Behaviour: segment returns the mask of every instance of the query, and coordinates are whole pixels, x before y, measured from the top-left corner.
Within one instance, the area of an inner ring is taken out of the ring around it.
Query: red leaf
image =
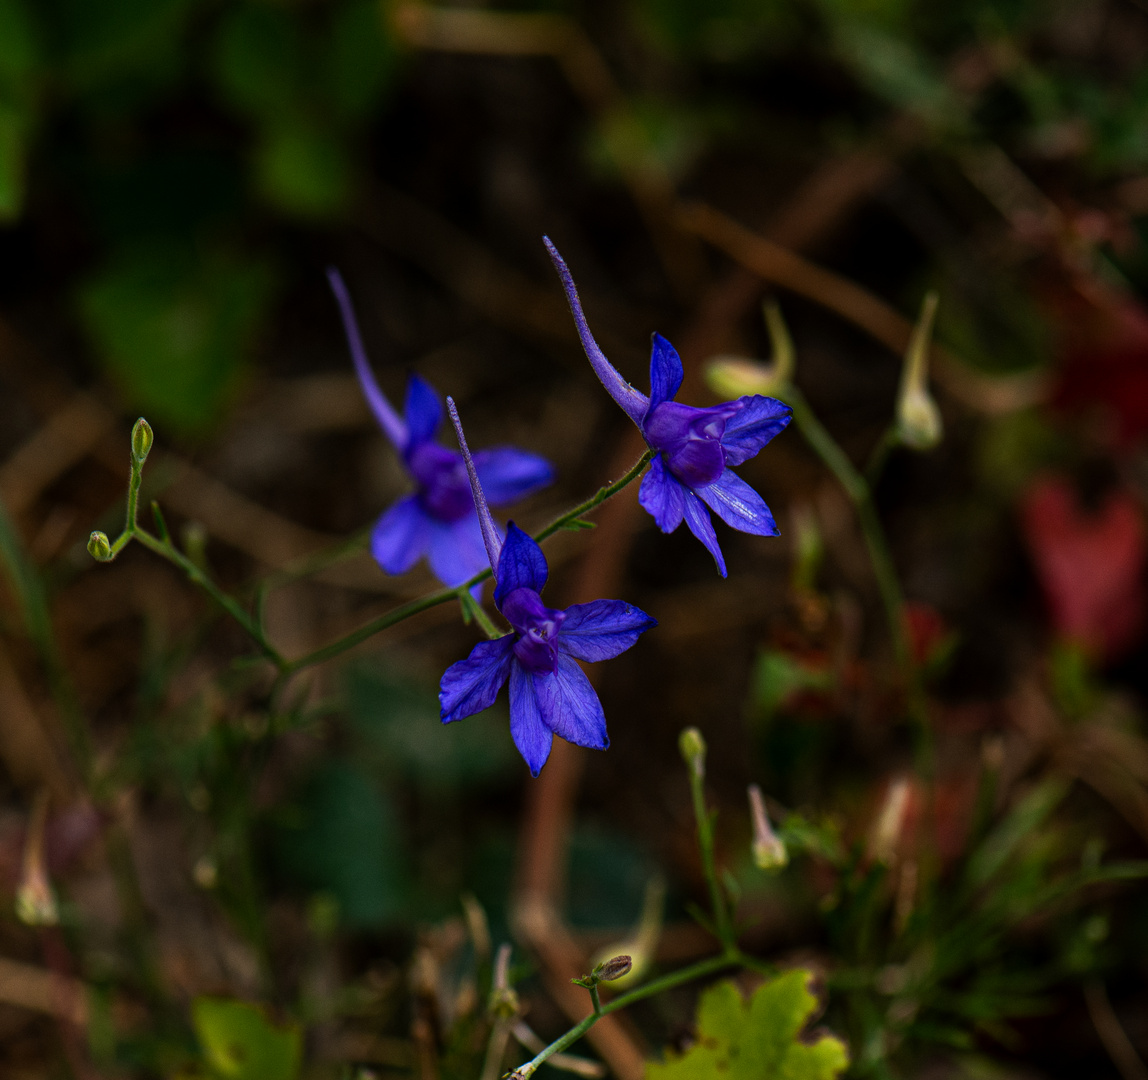
[[[1076,641],[1100,659],[1115,660],[1135,642],[1144,616],[1143,570],[1145,555],[1145,528],[1138,504],[1127,491],[1113,491],[1096,511],[1090,513],[1081,506],[1075,489],[1063,478],[1051,477],[1039,481],[1025,496],[1021,509],[1023,531],[1048,603],[1054,627],[1061,636]]]

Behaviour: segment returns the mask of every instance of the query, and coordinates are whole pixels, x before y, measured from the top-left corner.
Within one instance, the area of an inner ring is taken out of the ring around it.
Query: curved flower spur
[[[733,529],[754,535],[777,536],[778,530],[767,504],[730,469],[755,456],[791,419],[791,409],[779,400],[759,395],[746,396],[708,408],[691,407],[674,401],[684,377],[682,362],[671,344],[656,332],[653,336],[650,370],[651,393],[648,397],[633,388],[607,360],[589,330],[572,276],[551,240],[543,239],[562,282],[585,353],[607,392],[635,423],[653,453],[650,468],[641,485],[638,499],[664,533],[671,533],[684,521],[712,555],[722,577],[728,573],[707,506]]]
[[[632,646],[657,621],[639,609],[622,601],[599,600],[562,609],[548,609],[539,596],[548,578],[548,565],[539,545],[511,521],[504,543],[490,513],[475,461],[471,457],[453,400],[447,402],[464,458],[486,552],[495,578],[494,603],[513,628],[511,634],[476,645],[468,658],[451,666],[442,676],[439,698],[443,723],[465,718],[492,706],[503,684],[509,683],[511,738],[536,777],[549,756],[554,734],[580,746],[604,750],[609,744],[601,701],[576,661],[594,662],[617,656]]]
[[[440,398],[431,386],[413,373],[409,378],[403,418],[399,416],[379,387],[368,362],[348,291],[337,269],[328,268],[328,279],[338,304],[356,373],[365,397],[384,434],[396,448],[417,487],[416,493],[399,500],[379,517],[371,537],[371,552],[383,571],[395,575],[406,573],[425,554],[436,577],[448,587],[457,587],[487,566],[480,527],[461,454],[438,443],[436,436],[443,420]],[[492,506],[512,504],[553,482],[554,470],[545,458],[505,445],[475,452],[474,461]]]

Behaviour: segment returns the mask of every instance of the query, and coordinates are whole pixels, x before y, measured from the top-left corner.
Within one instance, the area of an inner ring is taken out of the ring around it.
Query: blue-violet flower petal
[[[511,521],[508,525],[506,539],[495,571],[496,585],[494,596],[495,604],[501,609],[503,601],[508,594],[517,589],[529,589],[539,594],[545,586],[548,576],[548,568],[544,555],[536,542]]]
[[[510,725],[512,739],[530,769],[532,776],[537,777],[550,753],[554,733],[543,720],[536,688],[546,677],[535,676],[527,671],[516,661],[512,661],[509,679]]]
[[[613,658],[631,647],[642,633],[656,625],[656,620],[638,608],[620,600],[598,600],[587,603],[571,605],[564,612],[565,617],[558,630],[557,646],[559,651],[584,661],[595,662]]]
[[[757,492],[730,470],[726,469],[715,483],[697,490],[696,494],[725,522],[739,531],[757,535],[778,536],[778,530],[768,506]]]
[[[509,677],[512,663],[512,639],[508,636],[477,644],[466,659],[451,665],[443,675],[440,685],[441,717],[444,723],[462,719],[485,709],[494,703],[498,693]]]
[[[412,495],[399,500],[379,517],[372,532],[370,545],[372,555],[386,573],[398,575],[407,572],[425,553],[429,544],[433,525],[420,504],[418,496]]]

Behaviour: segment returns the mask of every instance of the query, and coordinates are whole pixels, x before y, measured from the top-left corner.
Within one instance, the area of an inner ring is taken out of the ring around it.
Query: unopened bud
[[[594,972],[600,973],[621,961],[627,961],[627,970],[608,976],[599,973],[596,977],[620,981],[618,988],[639,982],[645,975],[653,960],[661,933],[664,913],[665,881],[658,875],[647,882],[641,915],[631,934],[606,946],[596,954]]]
[[[499,946],[495,959],[491,993],[488,1005],[489,1014],[500,1020],[510,1020],[517,1016],[520,1010],[519,998],[509,981],[509,965],[512,947],[508,942]]]
[[[788,864],[788,853],[784,844],[774,831],[769,820],[761,789],[757,784],[749,785],[748,793],[753,823],[753,834],[752,851],[755,864],[762,869],[779,869]]]
[[[782,394],[793,378],[795,367],[795,349],[776,301],[770,300],[762,308],[772,347],[772,362],[768,364],[738,356],[720,355],[713,358],[706,364],[705,375],[708,385],[718,394],[732,398],[758,394],[768,396]]]
[[[897,436],[903,444],[915,450],[927,450],[936,446],[942,438],[943,426],[939,410],[928,389],[928,362],[932,333],[938,298],[936,292],[930,292],[924,299],[920,316],[912,335],[905,359],[897,405]]]
[[[623,977],[629,973],[633,965],[631,955],[617,955],[597,965],[593,970],[593,975],[602,981],[614,981]]]
[[[218,880],[218,869],[214,861],[206,856],[201,856],[194,865],[192,873],[196,884],[202,889],[209,890],[215,888]]]
[[[108,561],[112,558],[111,544],[106,534],[101,531],[93,531],[90,535],[87,547],[89,554],[97,561]]]
[[[679,738],[679,749],[682,757],[693,774],[699,778],[703,777],[705,769],[706,743],[699,730],[693,726],[681,731]]]
[[[36,800],[31,813],[25,845],[22,872],[15,900],[15,910],[18,918],[27,925],[36,926],[56,925],[59,921],[59,912],[55,895],[49,880],[47,872],[44,847],[48,805],[47,793],[42,793]]]
[[[147,457],[153,444],[154,436],[152,429],[146,419],[140,417],[133,427],[131,437],[132,456],[138,464],[143,464]]]
[[[723,397],[732,398],[756,394],[769,395],[777,392],[778,388],[772,365],[741,356],[721,354],[713,357],[705,363],[705,377],[707,385],[717,394]]]
[[[874,859],[890,866],[895,860],[909,804],[910,782],[906,777],[899,777],[890,784],[875,824],[872,835],[870,849]]]
[[[44,875],[23,882],[18,889],[15,901],[15,912],[20,921],[29,926],[53,926],[59,923],[59,911],[55,896],[50,884]]]

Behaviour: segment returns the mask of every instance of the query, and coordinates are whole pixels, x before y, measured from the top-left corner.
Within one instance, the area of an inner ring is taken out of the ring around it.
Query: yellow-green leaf
[[[302,1034],[296,1025],[278,1026],[272,1023],[258,1006],[240,1001],[200,997],[192,1005],[193,1024],[203,1050],[204,1062],[212,1077],[222,1080],[295,1080],[301,1064]]]
[[[807,987],[812,975],[806,970],[793,970],[762,984],[747,1003],[733,981],[723,981],[704,992],[698,1006],[696,1043],[683,1054],[670,1056],[664,1064],[648,1063],[645,1080],[834,1080],[848,1065],[848,1054],[844,1042],[827,1034],[813,1041],[800,1041],[799,1035],[817,1008],[817,1000]]]

